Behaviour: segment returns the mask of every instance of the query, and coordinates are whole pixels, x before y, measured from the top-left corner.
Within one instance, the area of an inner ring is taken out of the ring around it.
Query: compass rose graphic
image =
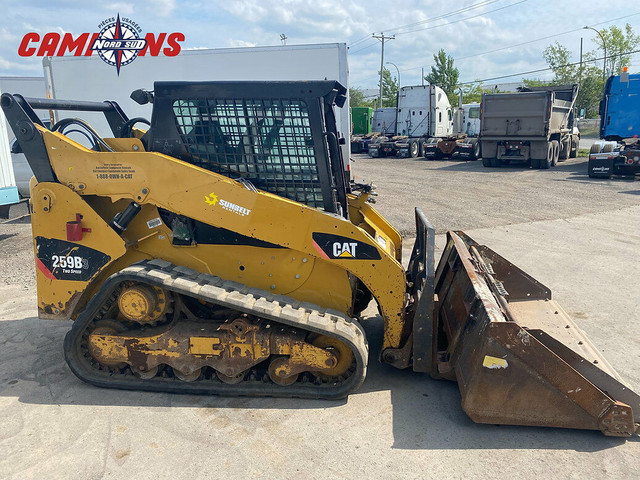
[[[118,13],[116,21],[105,25],[99,33],[97,38],[92,46],[92,50],[96,51],[102,60],[109,65],[115,66],[119,76],[121,67],[129,64],[136,59],[140,51],[146,47],[146,40],[138,37],[137,29],[124,19],[122,22]]]

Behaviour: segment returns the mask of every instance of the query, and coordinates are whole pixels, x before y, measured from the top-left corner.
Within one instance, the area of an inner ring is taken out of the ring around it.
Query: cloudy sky
[[[85,0],[2,0],[3,12],[0,22],[0,75],[42,75],[41,58],[22,58],[16,53],[21,39],[27,32],[98,32],[98,22],[117,13],[134,19],[145,32],[182,32],[187,36],[182,48],[217,48],[247,46],[279,45],[281,32],[288,37],[287,44],[342,42],[349,44],[350,84],[364,88],[376,86],[380,59],[380,41],[370,38],[373,33],[397,36],[385,44],[385,59],[399,66],[402,85],[420,83],[421,66],[428,70],[434,53],[442,48],[456,59],[461,81],[484,79],[545,68],[542,52],[547,45],[557,40],[573,50],[576,62],[579,57],[580,37],[584,38],[586,52],[595,49],[594,32],[580,29],[586,25],[601,28],[628,23],[640,34],[640,2],[627,0],[564,0],[406,0],[402,1],[262,0],[191,1],[165,0],[126,2],[92,2]],[[640,71],[640,54],[635,54],[632,61],[632,71]],[[550,73],[544,72],[526,76],[544,79],[552,77]],[[520,76],[494,82],[518,81]]]

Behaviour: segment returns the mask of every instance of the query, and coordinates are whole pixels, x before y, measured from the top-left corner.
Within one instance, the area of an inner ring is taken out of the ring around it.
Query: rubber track
[[[334,399],[343,398],[358,388],[365,379],[368,356],[368,346],[364,332],[357,322],[339,312],[246,286],[157,259],[137,263],[109,277],[76,320],[65,338],[64,345],[65,358],[73,373],[82,380],[100,387],[178,393],[244,396],[265,396]],[[82,339],[102,312],[106,311],[103,306],[114,300],[111,295],[123,281],[136,281],[143,282],[175,292],[282,324],[336,338],[350,346],[355,360],[355,370],[340,383],[327,382],[318,384],[311,381],[299,381],[289,386],[281,386],[262,379],[248,380],[234,385],[223,383],[216,378],[185,382],[167,374],[144,380],[134,376],[130,369],[107,369],[98,367],[88,360],[88,352],[82,348]]]

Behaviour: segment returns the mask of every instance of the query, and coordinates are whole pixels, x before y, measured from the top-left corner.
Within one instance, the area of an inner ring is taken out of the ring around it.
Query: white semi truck
[[[369,155],[373,157],[387,156],[439,158],[457,153],[464,157],[471,157],[475,150],[475,141],[468,140],[465,133],[454,130],[454,110],[451,106],[446,94],[440,87],[433,85],[404,86],[399,90],[396,114],[396,131],[388,131],[369,144]],[[374,126],[377,119],[374,115]],[[452,146],[446,142],[454,142]]]

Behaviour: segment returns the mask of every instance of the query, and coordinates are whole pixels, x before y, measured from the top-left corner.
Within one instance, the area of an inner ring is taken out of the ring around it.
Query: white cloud
[[[230,47],[254,47],[257,45],[253,42],[250,42],[242,40],[234,39],[228,39],[226,44]]]

